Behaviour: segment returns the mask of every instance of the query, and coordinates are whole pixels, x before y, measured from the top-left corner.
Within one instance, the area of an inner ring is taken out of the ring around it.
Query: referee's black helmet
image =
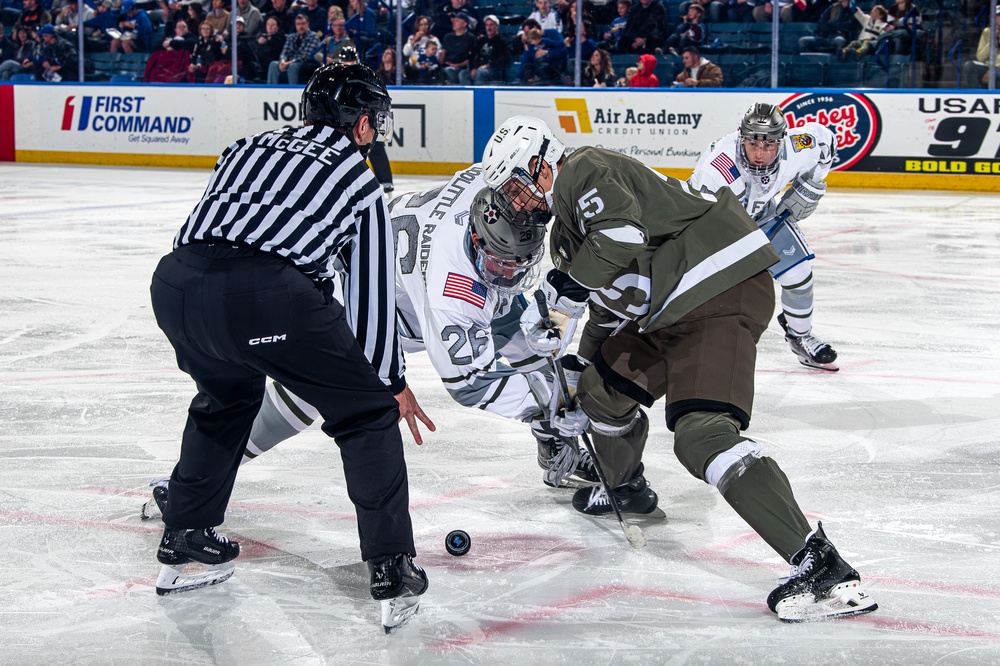
[[[302,103],[304,119],[315,124],[324,124],[341,130],[348,134],[362,115],[368,114],[370,123],[380,136],[386,139],[391,132],[391,99],[385,87],[371,68],[361,63],[352,64],[335,63],[322,66],[313,73],[302,94]]]

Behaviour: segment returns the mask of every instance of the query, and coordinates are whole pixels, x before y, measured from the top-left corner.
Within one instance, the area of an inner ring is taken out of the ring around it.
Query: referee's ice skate
[[[370,592],[373,598],[380,601],[382,624],[386,634],[391,633],[407,622],[419,610],[419,597],[428,589],[428,582],[425,572],[413,562],[408,554],[396,554],[371,559],[367,563],[371,577]]]
[[[163,565],[156,583],[156,593],[161,596],[200,588],[220,583],[230,578],[234,570],[233,560],[240,554],[239,544],[217,534],[213,528],[191,529],[175,529],[166,527],[157,552],[157,559]]]
[[[830,345],[821,341],[810,332],[800,335],[789,329],[786,317],[783,313],[778,315],[777,319],[785,334],[785,338],[794,354],[798,357],[801,364],[808,367],[837,372],[840,368],[835,362],[837,358],[837,353]]]
[[[809,535],[803,548],[791,558],[791,575],[778,587],[769,594],[767,601],[769,608],[778,615],[779,619],[788,622],[803,622],[868,613],[877,610],[878,604],[862,587],[859,574],[842,558],[827,537],[820,522],[817,529]]]

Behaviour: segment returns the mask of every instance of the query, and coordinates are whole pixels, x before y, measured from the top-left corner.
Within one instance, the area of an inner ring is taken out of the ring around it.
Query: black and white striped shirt
[[[396,394],[405,386],[402,352],[396,331],[394,267],[395,253],[391,224],[380,186],[357,148],[341,133],[323,125],[298,128],[285,128],[242,139],[229,146],[219,159],[202,198],[174,239],[174,248],[197,242],[230,241],[287,258],[313,279],[320,280],[342,274],[346,316],[364,352],[386,385]]]

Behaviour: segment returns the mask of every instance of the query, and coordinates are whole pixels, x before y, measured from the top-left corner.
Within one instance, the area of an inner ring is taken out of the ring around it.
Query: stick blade
[[[636,549],[642,549],[646,547],[647,543],[647,539],[639,527],[635,525],[623,525],[624,533],[630,545]]]

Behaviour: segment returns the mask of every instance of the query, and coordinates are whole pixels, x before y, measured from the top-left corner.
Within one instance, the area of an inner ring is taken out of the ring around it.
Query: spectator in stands
[[[286,36],[281,30],[281,25],[277,15],[269,15],[264,21],[264,33],[256,37],[253,47],[256,59],[262,68],[260,74],[254,77],[253,81],[266,81],[270,62],[279,60],[285,44]]]
[[[190,60],[190,54],[194,44],[194,39],[187,28],[187,24],[184,20],[176,22],[174,29],[175,33],[173,37],[165,39],[163,43],[164,48],[154,51],[146,63],[143,78],[143,82],[176,83],[186,82]],[[190,41],[185,37],[191,37]]]
[[[475,33],[478,27],[479,14],[468,0],[450,0],[442,6],[434,17],[431,29],[433,34],[438,38],[443,45],[443,39],[446,34],[453,30],[452,21],[453,16],[460,13],[465,14],[468,18],[468,31]]]
[[[442,83],[444,79],[443,71],[440,66],[441,64],[438,57],[439,49],[438,43],[435,37],[434,41],[428,41],[425,47],[420,53],[415,62],[413,68],[415,72],[413,76],[415,82],[421,85],[436,85]]]
[[[248,38],[256,37],[260,33],[264,26],[263,17],[258,8],[251,4],[250,0],[237,0],[237,8],[236,10],[237,18],[244,18],[244,35]],[[227,28],[226,33],[229,33]]]
[[[6,36],[6,29],[3,23],[0,21],[0,64],[1,64],[9,60],[15,60],[18,46],[13,40]]]
[[[573,58],[575,54],[576,20],[577,6],[575,2],[567,5],[567,9],[563,15],[563,28],[562,33],[565,45],[568,51],[568,57]],[[582,30],[583,40],[581,52],[582,61],[589,61],[590,56],[597,47],[595,39],[596,31],[592,16],[586,8],[584,9]]]
[[[345,21],[345,30],[346,28],[346,17],[342,8],[335,4],[330,4],[327,9],[327,22],[322,37],[324,38],[332,34],[333,30],[333,22],[339,19]]]
[[[278,59],[269,63],[267,83],[276,84],[286,82],[291,85],[305,84],[316,67],[315,63],[312,59],[313,54],[321,47],[319,39],[315,33],[311,31],[308,17],[304,14],[298,14],[295,18],[295,32],[286,36],[284,47]]]
[[[146,52],[151,51],[152,25],[145,11],[137,7],[135,0],[123,0],[118,22],[118,30],[121,36],[112,38],[110,50],[113,54],[120,49],[126,53],[131,53],[135,51],[142,51]]]
[[[255,38],[247,32],[245,19],[241,15],[235,18],[237,37],[238,75],[247,80],[261,75],[261,68],[254,55]],[[222,59],[212,64],[206,76],[206,83],[225,83],[232,74],[232,66],[229,40],[221,42],[220,47]]]
[[[470,63],[477,46],[477,41],[475,36],[469,32],[470,17],[463,12],[459,12],[451,17],[453,31],[445,35],[441,42],[441,50],[442,54],[439,59],[443,62],[446,83],[451,84],[470,85]]]
[[[79,8],[79,4],[77,0],[68,0],[66,4],[59,12],[55,20],[54,26],[58,36],[75,43],[77,40],[77,29],[81,19]],[[93,17],[94,13],[90,7],[84,4],[82,21],[86,21]]]
[[[684,20],[666,40],[664,46],[664,50],[676,55],[685,48],[691,46],[701,46],[704,38],[704,28],[701,23],[704,12],[703,7],[699,4],[692,2],[688,7]]]
[[[327,22],[327,8],[319,6],[318,0],[306,0],[305,6],[293,11],[297,15],[305,15],[308,21],[309,29],[320,37],[323,35]],[[309,80],[307,76],[305,80]]]
[[[850,0],[839,0],[823,12],[812,35],[801,37],[798,41],[798,49],[800,53],[811,52],[832,52],[840,54],[851,39],[856,25],[853,12],[850,8]]]
[[[355,42],[366,47],[377,41],[376,13],[365,4],[363,0],[348,0],[347,7],[345,11],[346,22],[345,26],[347,31]]]
[[[428,78],[422,74],[427,72],[427,66],[418,72],[418,64],[420,57],[425,54],[428,43],[435,42],[435,57],[441,46],[438,38],[431,33],[431,21],[428,16],[420,15],[414,22],[414,31],[403,45],[404,71],[407,77],[414,80]]]
[[[692,4],[697,4],[701,6],[703,11],[701,19],[701,23],[716,23],[726,21],[726,4],[717,0],[692,0],[689,2],[682,2],[679,7],[680,14],[685,17]]]
[[[549,29],[556,30],[562,33],[562,18],[558,12],[553,10],[551,4],[550,0],[535,0],[535,9],[528,17],[536,20],[544,31]]]
[[[630,8],[628,19],[619,44],[619,52],[626,53],[654,53],[656,48],[661,47],[666,37],[666,28],[667,12],[660,0],[641,0]]]
[[[86,37],[85,52],[104,52],[109,50],[111,37],[107,34],[107,29],[116,29],[118,15],[113,10],[112,0],[102,0],[95,5],[95,11],[92,18],[84,22],[85,33]]]
[[[37,33],[41,41],[39,54],[34,63],[34,73],[36,79],[50,82],[71,81],[78,80],[78,58],[76,49],[67,41],[58,38],[54,27],[51,23],[40,27]]]
[[[511,49],[512,55],[518,58],[523,54],[527,47],[527,33],[532,29],[537,29],[541,30],[541,27],[537,20],[529,18],[522,23],[518,33],[511,39]]]
[[[764,2],[759,2],[753,7],[752,14],[754,21],[759,22],[771,22],[773,19],[773,5],[771,0]],[[792,22],[794,6],[793,0],[778,0],[780,22]]]
[[[278,24],[280,33],[282,37],[294,31],[294,15],[288,11],[288,0],[270,0],[271,8],[264,14],[265,24],[268,17],[274,17]]]
[[[642,54],[638,56],[637,67],[637,72],[631,79],[629,83],[629,87],[644,88],[652,88],[659,87],[659,78],[655,75],[655,71],[657,64],[657,60],[654,55],[646,54]]]
[[[753,11],[757,4],[758,0],[728,0],[726,11],[726,18],[728,22],[739,23],[745,23],[754,22]]]
[[[173,35],[164,39],[161,45],[163,50],[186,50],[189,54],[193,51],[197,38],[189,29],[186,21],[180,20],[175,23],[173,29]],[[185,71],[187,66],[188,62],[185,66]]]
[[[682,57],[684,68],[675,78],[674,87],[691,87],[708,88],[723,87],[723,73],[719,66],[711,62],[706,58],[702,56],[698,48],[694,47],[688,47],[683,50]]]
[[[212,26],[213,34],[223,34],[227,32],[230,24],[230,12],[225,8],[231,5],[227,0],[211,0],[211,8],[203,20]]]
[[[380,57],[380,66],[376,73],[384,86],[392,86],[396,85],[397,73],[397,55],[394,48],[388,47],[382,53]]]
[[[33,57],[37,45],[32,29],[21,27],[14,30],[14,40],[15,50],[13,58],[0,63],[0,80],[5,81],[9,80],[12,75],[33,71],[34,65]]]
[[[590,58],[581,75],[581,87],[614,87],[616,79],[615,74],[609,52],[607,50],[598,48],[594,51]]]
[[[633,66],[626,68],[625,72],[623,77],[619,78],[616,83],[616,87],[629,87],[632,80],[638,73],[638,67]]]
[[[565,61],[566,51],[564,43],[560,40],[545,37],[543,31],[537,28],[531,28],[527,34],[527,47],[521,57],[518,83],[522,84],[543,85],[550,85],[560,82],[565,69]]]
[[[332,19],[330,26],[332,32],[320,42],[316,51],[310,56],[315,63],[319,65],[330,63],[342,60],[341,55],[343,49],[350,48],[356,49],[356,44],[346,30],[346,19],[341,17]]]
[[[797,22],[803,22],[816,23],[822,15],[832,4],[836,4],[836,0],[805,0],[794,0],[792,12],[792,21]]]
[[[492,14],[484,17],[484,24],[485,34],[478,38],[476,48],[473,55],[470,76],[474,85],[500,84],[506,80],[506,72],[511,61],[510,45],[505,37],[499,34],[499,18]]]
[[[187,77],[188,83],[204,83],[208,70],[212,63],[221,58],[221,44],[215,37],[213,29],[210,23],[203,21],[199,27],[199,35],[192,51]]]
[[[976,52],[975,61],[971,60],[963,66],[966,85],[970,87],[980,87],[987,88],[989,84],[989,65],[991,42],[991,37],[997,43],[996,54],[996,61],[997,79],[995,85],[1000,86],[1000,6],[998,6],[994,27],[986,26],[981,33]]]
[[[184,19],[187,23],[191,33],[197,35],[199,32],[201,23],[205,20],[205,14],[203,10],[202,3],[200,2],[192,2],[187,5],[186,14]]]
[[[15,31],[20,28],[37,29],[44,25],[52,22],[51,14],[45,8],[40,5],[38,0],[23,0],[23,9],[13,27]]]
[[[875,42],[887,26],[888,13],[882,5],[874,5],[871,10],[870,14],[866,14],[859,8],[855,9],[854,16],[861,25],[861,31],[856,39],[846,45],[839,55],[840,59],[852,58],[857,60],[874,51]]]
[[[611,22],[607,30],[603,36],[603,42],[599,45],[603,48],[617,52],[620,38],[626,25],[629,11],[631,4],[631,0],[617,0],[616,6],[618,14]]]
[[[895,4],[888,8],[888,23],[876,43],[876,47],[883,41],[889,41],[892,54],[910,55],[912,51],[913,37],[915,36],[919,42],[923,35],[922,22],[922,16],[919,8],[914,4],[913,0],[897,0]]]

